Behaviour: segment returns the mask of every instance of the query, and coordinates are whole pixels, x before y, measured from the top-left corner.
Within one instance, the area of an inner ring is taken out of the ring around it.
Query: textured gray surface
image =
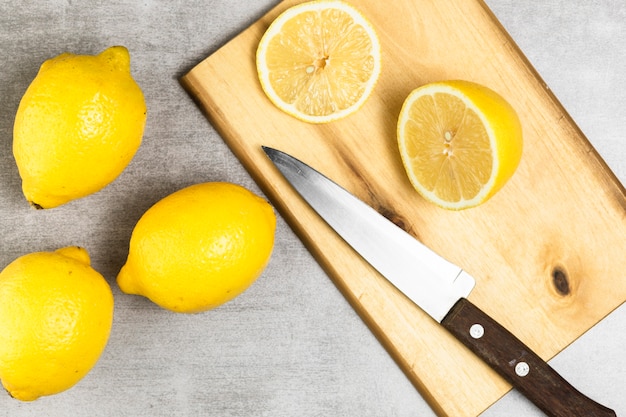
[[[132,228],[143,212],[156,201],[183,186],[202,181],[227,180],[260,191],[177,81],[180,76],[245,28],[278,2],[271,0],[157,1],[113,0],[109,1],[29,0],[18,2],[0,0],[0,173],[0,267],[26,252],[53,249],[66,245],[83,245],[91,253],[93,265],[110,281],[116,298],[115,321],[108,346],[94,369],[70,391],[25,404],[0,394],[0,416],[323,416],[431,416],[435,415],[286,225],[279,218],[275,251],[266,272],[244,295],[211,312],[198,315],[177,315],[160,309],[142,298],[121,294],[114,279],[124,261]],[[50,211],[32,211],[24,201],[11,149],[13,119],[21,96],[44,60],[64,51],[94,54],[113,44],[127,45],[132,55],[132,73],[146,95],[149,114],[144,141],[132,163],[115,182],[97,194]],[[510,0],[486,0],[491,8],[620,180],[626,183],[626,47],[626,6],[623,1],[556,0],[525,2]],[[622,306],[554,359],[551,364],[582,391],[626,416],[626,354],[626,306]],[[543,415],[514,391],[483,414],[487,417]]]

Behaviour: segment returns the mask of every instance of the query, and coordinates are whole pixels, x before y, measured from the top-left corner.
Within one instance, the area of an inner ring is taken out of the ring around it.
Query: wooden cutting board
[[[325,125],[309,125],[278,111],[263,94],[256,75],[255,54],[258,41],[272,20],[295,1],[284,1],[249,28],[183,76],[182,84],[203,108],[216,129],[332,279],[438,414],[444,416],[477,416],[511,388],[371,269],[320,220],[286,183],[262,152],[261,144],[284,150],[317,168],[406,229],[418,239],[477,278],[477,287],[468,298],[511,330],[544,359],[551,358],[626,300],[624,241],[626,234],[626,194],[624,189],[481,0],[351,0],[376,26],[383,50],[383,71],[373,94],[361,110],[346,119]],[[521,164],[511,181],[491,200],[476,208],[458,212],[445,211],[422,200],[408,183],[396,146],[396,122],[402,103],[411,90],[428,82],[445,79],[465,79],[485,84],[500,93],[518,110],[524,128],[525,148]]]

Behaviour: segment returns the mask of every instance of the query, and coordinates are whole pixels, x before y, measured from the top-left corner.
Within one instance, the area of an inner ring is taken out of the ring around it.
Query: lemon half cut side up
[[[431,83],[416,89],[407,97],[400,113],[397,130],[398,144],[403,164],[411,184],[425,199],[447,209],[459,210],[477,206],[485,202],[497,193],[508,181],[516,170],[521,160],[523,145],[521,123],[515,110],[503,97],[487,87],[472,82],[455,80]]]
[[[318,0],[300,4],[289,8],[275,19],[262,37],[257,50],[256,61],[261,87],[267,96],[278,108],[300,120],[311,123],[326,123],[343,118],[357,111],[369,97],[375,86],[381,71],[381,49],[377,35],[373,27],[360,11],[345,2],[333,0]]]

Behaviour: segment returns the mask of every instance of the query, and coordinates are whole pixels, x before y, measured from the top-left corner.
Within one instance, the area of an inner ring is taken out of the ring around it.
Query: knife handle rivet
[[[483,326],[479,324],[473,324],[470,328],[469,333],[470,331],[470,336],[475,339],[479,339],[482,338],[485,332]]]
[[[515,371],[518,376],[523,377],[527,376],[528,375],[530,371],[530,367],[527,363],[522,361],[522,362],[517,363],[515,367]]]

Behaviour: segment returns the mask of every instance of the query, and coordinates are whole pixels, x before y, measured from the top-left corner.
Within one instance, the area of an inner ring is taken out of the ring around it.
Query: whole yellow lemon
[[[128,50],[122,46],[113,46],[94,56],[64,53],[43,63],[36,77],[26,91],[19,105],[14,123],[13,152],[22,181],[22,189],[27,200],[36,208],[52,208],[98,191],[114,180],[127,166],[141,144],[146,118],[146,106],[143,93],[130,74],[130,58]]]
[[[107,281],[90,266],[89,254],[81,247],[66,247],[53,252],[36,252],[19,257],[7,266],[0,274],[0,381],[12,397],[24,401],[32,401],[42,396],[56,394],[73,386],[89,372],[98,360],[108,341],[113,319],[113,296]]]
[[[256,280],[268,263],[273,248],[276,219],[272,206],[265,200],[243,187],[231,183],[219,182],[211,182],[193,185],[180,190],[162,199],[144,213],[136,225],[132,233],[127,261],[118,274],[117,282],[123,292],[145,296],[161,307],[172,311],[184,313],[195,313],[212,309],[238,296]]]

